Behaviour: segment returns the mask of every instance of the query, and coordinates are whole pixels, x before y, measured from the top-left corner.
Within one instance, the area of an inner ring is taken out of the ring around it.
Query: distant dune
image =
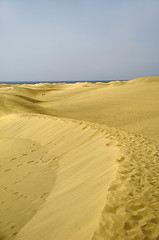
[[[129,81],[102,83],[80,83],[70,84],[60,83],[52,84],[48,83],[15,85],[0,84],[0,173],[1,177],[0,186],[0,240],[129,240],[159,240],[159,133],[159,77],[148,77]]]

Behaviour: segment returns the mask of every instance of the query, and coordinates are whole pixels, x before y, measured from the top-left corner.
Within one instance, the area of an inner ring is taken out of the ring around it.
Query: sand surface
[[[0,240],[141,240],[159,240],[159,77],[150,77],[121,82],[99,83],[82,83],[68,84],[62,83],[54,84],[44,83],[33,85],[12,85],[0,84],[0,90],[0,217]]]

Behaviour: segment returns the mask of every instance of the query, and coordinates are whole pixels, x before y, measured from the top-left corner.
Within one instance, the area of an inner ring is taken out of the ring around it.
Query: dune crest
[[[84,83],[68,84],[62,83],[52,84],[48,83],[16,85],[17,86],[2,84],[0,88],[0,153],[1,157],[0,164],[1,179],[0,190],[0,210],[1,214],[0,231],[0,240],[26,240],[30,239],[39,240],[61,240],[65,239],[76,240],[111,240],[116,239],[120,240],[147,239],[157,240],[159,236],[159,187],[158,183],[159,151],[158,135],[159,127],[159,77],[150,77],[121,82],[99,83]]]
[[[63,239],[63,233],[59,227],[59,222],[63,221],[63,232],[65,229],[65,236],[68,237],[72,234],[72,239],[79,239],[83,236],[86,239],[91,237],[93,230],[96,226],[105,201],[105,193],[110,184],[117,169],[116,160],[119,154],[116,146],[116,142],[107,134],[91,127],[90,123],[75,122],[42,116],[27,116],[9,115],[1,117],[0,121],[1,139],[1,147],[6,149],[5,145],[12,147],[5,157],[5,161],[1,169],[2,179],[2,183],[1,187],[4,193],[9,194],[3,199],[4,205],[3,228],[12,235],[17,235],[17,239],[52,239],[52,235],[56,239]],[[20,230],[30,219],[30,222],[20,232]],[[13,217],[11,220],[10,211],[10,207],[12,210]],[[24,210],[25,204],[28,207]],[[6,224],[9,219],[10,224]],[[12,204],[14,200],[15,206]]]
[[[123,240],[142,239],[158,239],[159,235],[159,185],[158,179],[159,179],[158,173],[159,161],[159,148],[158,143],[154,140],[150,140],[140,135],[136,136],[119,131],[117,131],[116,134],[117,138],[120,142],[123,156],[118,159],[119,165],[116,178],[113,182],[108,190],[106,201],[106,204],[102,212],[98,230],[93,234],[92,240],[104,240],[119,239]]]

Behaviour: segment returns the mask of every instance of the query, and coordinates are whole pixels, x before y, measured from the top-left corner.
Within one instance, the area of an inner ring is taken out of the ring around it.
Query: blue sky
[[[130,79],[146,76],[159,76],[159,0],[66,0],[28,0],[24,1],[18,0],[0,0],[0,81],[38,81],[93,80]]]

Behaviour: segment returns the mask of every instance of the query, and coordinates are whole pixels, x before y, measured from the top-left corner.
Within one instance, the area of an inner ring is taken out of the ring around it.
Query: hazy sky
[[[49,81],[72,80],[96,80],[119,79],[131,79],[143,76],[159,76],[159,0],[0,0],[0,81]]]

